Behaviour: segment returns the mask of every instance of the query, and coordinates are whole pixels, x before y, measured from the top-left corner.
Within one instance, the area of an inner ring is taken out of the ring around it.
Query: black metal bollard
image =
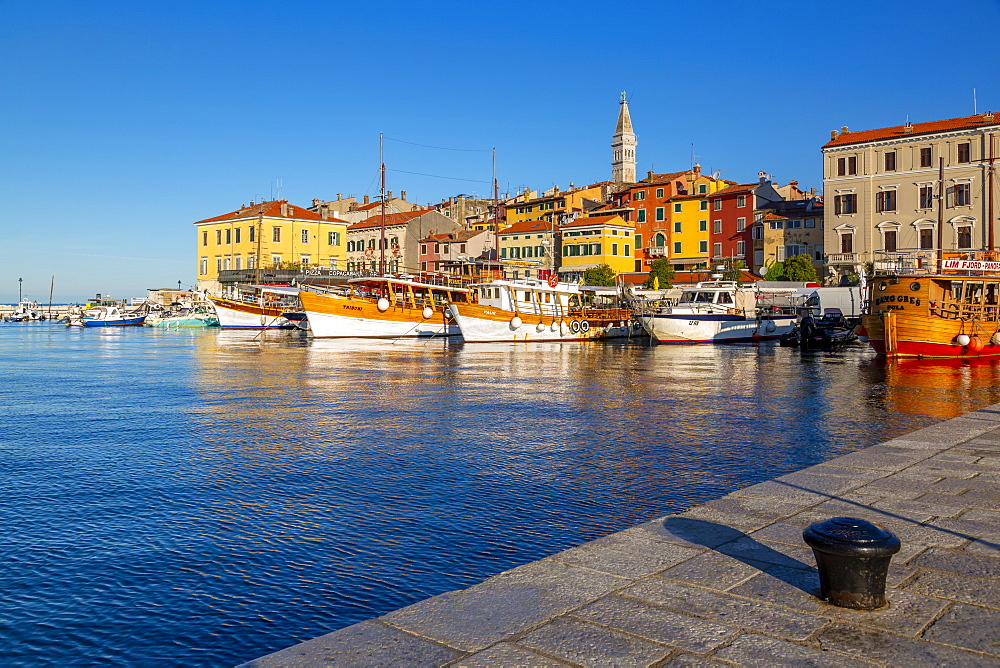
[[[864,520],[853,518],[839,517],[812,525],[803,531],[803,539],[813,549],[819,570],[822,599],[840,607],[869,610],[886,606],[885,589],[887,573],[891,558],[900,548],[900,540],[890,532]]]

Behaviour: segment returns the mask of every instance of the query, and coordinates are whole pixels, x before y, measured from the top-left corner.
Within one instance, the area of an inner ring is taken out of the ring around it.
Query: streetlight
[[[23,278],[19,278],[19,304],[22,300],[22,288]]]
[[[182,281],[180,280],[178,280],[178,292],[182,291],[181,290],[181,287]]]

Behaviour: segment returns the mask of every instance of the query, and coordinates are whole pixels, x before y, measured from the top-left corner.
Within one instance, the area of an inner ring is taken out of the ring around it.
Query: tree
[[[615,271],[607,264],[602,264],[598,266],[586,269],[583,275],[583,284],[593,286],[615,286]]]
[[[770,264],[764,264],[767,270],[763,278],[768,281],[778,281],[785,280],[785,266],[783,262],[774,262]]]
[[[810,255],[806,254],[800,254],[784,260],[784,280],[792,281],[811,282],[816,282],[819,280]]]
[[[658,285],[659,289],[671,288],[674,275],[674,271],[667,258],[661,258],[654,261],[651,265],[648,277],[644,284],[645,289],[653,289],[654,276],[658,281]]]

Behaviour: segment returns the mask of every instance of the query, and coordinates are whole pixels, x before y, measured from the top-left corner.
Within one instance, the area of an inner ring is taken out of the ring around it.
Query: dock
[[[445,593],[248,662],[247,667],[312,666],[447,666],[451,667],[588,666],[831,665],[837,666],[1000,665],[1000,403],[802,470],[740,490],[675,515],[660,518],[493,576],[467,589]],[[803,528],[839,515],[865,519],[892,531],[903,542],[890,567],[886,593],[889,605],[873,612],[831,606],[818,599],[819,580],[813,555],[802,539]]]

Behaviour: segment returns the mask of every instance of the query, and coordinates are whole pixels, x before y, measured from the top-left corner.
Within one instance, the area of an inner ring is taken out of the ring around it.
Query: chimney
[[[405,201],[406,200],[407,192],[406,190],[401,190],[400,193],[400,199],[401,199]]]
[[[313,207],[317,207],[321,204],[321,200],[318,198],[314,198],[313,197],[312,202]]]
[[[788,185],[797,188],[798,184],[798,181],[796,180],[791,180]]]
[[[368,203],[369,205],[369,196],[367,195],[365,195],[363,199],[363,204],[367,205]]]
[[[651,169],[647,173],[647,179],[651,181],[652,181],[654,173]]]
[[[831,133],[831,141],[834,140],[836,140],[838,138],[838,134],[837,130],[832,130]]]
[[[903,132],[906,133],[912,133],[914,130],[913,125],[907,121],[906,125],[903,128]]]
[[[764,184],[767,180],[767,175],[764,171],[759,171],[758,174],[760,184]]]
[[[392,200],[393,196],[392,195],[392,191],[390,190],[388,191],[386,191],[386,199],[387,201]]]
[[[336,197],[337,201],[341,200],[342,198],[342,193],[337,193]]]
[[[326,220],[328,217],[328,208],[325,204],[319,207],[319,208],[321,219]]]
[[[849,126],[842,126],[841,129],[841,134],[846,134],[849,132],[848,127]]]
[[[699,163],[695,163],[694,167],[693,168],[695,178],[696,178],[700,177],[701,173],[701,167]]]
[[[284,217],[288,217],[289,213],[288,212],[288,206],[287,202],[281,202],[280,207],[280,215]]]

